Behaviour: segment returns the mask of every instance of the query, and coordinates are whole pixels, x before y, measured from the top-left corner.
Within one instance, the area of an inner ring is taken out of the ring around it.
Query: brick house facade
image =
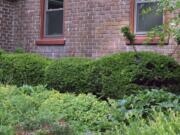
[[[130,51],[132,50],[132,46],[126,44],[125,40],[120,32],[120,28],[123,26],[130,25],[131,17],[131,4],[132,0],[65,0],[64,5],[64,33],[63,35],[64,43],[57,44],[56,41],[48,41],[46,45],[46,39],[44,42],[41,36],[42,12],[42,0],[0,0],[0,48],[10,51],[12,51],[19,47],[24,49],[29,52],[33,52],[42,54],[51,57],[75,56],[92,57],[99,57],[108,54],[119,52]],[[161,53],[166,55],[171,53],[176,46],[175,42],[170,41],[169,45],[162,46],[154,45],[137,45],[137,50],[142,51],[152,51]],[[180,57],[178,53],[180,51],[179,49],[174,57],[180,60]]]

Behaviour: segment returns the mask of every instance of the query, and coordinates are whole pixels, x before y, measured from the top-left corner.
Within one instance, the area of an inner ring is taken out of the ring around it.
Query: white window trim
[[[137,5],[140,3],[148,3],[157,2],[160,0],[135,0],[135,6],[134,11],[135,9],[134,14],[135,12],[134,17],[135,22],[134,25],[134,31],[136,35],[144,35],[148,33],[148,31],[139,32],[135,31],[137,30]],[[163,15],[163,19],[164,21],[164,17]]]
[[[51,11],[64,11],[64,5],[63,8],[57,8],[57,9],[48,9],[48,2],[49,2],[49,0],[45,0],[45,11],[44,11],[44,36],[45,38],[52,38],[53,37],[53,38],[59,37],[63,35],[63,33],[60,34],[57,34],[57,35],[48,35],[46,34],[46,16],[47,16],[47,12],[51,12]],[[64,3],[63,4],[64,4]],[[63,26],[62,26],[63,27]],[[63,29],[63,28],[62,29]]]

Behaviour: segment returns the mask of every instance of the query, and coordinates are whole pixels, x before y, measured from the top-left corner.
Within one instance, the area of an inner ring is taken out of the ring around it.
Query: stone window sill
[[[65,39],[63,38],[59,39],[55,39],[49,38],[51,39],[40,39],[36,41],[36,45],[65,45]]]

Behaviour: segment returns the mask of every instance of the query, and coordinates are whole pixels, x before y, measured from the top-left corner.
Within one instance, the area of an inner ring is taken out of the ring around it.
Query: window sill
[[[136,36],[135,38],[135,42],[132,44],[137,45],[144,45],[145,42],[147,38],[147,36]],[[159,41],[159,37],[155,37],[153,40],[146,44],[149,45],[158,45]],[[133,45],[128,41],[126,41],[127,46],[128,45]],[[168,42],[165,42],[164,45],[168,45]]]
[[[63,38],[61,39],[41,39],[36,41],[36,45],[64,45],[65,43],[65,39]]]

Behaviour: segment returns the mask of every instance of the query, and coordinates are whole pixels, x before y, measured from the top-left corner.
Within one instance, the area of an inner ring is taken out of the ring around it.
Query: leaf
[[[123,99],[121,100],[119,100],[119,104],[120,106],[124,106],[127,102],[127,100]]]
[[[176,8],[180,8],[180,3],[179,0],[176,4]]]

